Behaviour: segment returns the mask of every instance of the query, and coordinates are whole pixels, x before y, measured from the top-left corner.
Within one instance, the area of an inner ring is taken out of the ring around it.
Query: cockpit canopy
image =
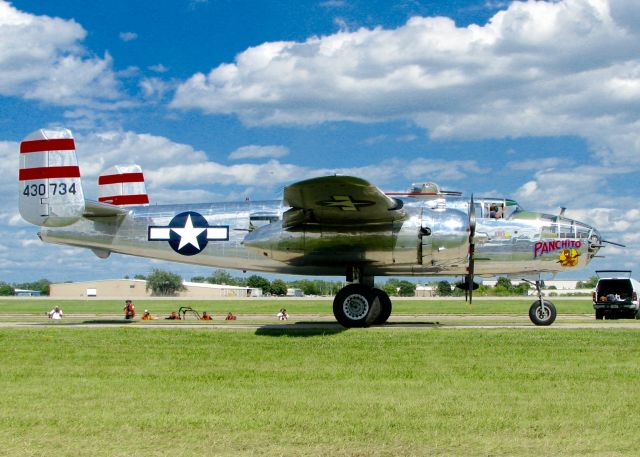
[[[488,198],[482,198],[474,201],[476,216],[478,218],[510,218],[516,213],[524,211],[516,201],[510,199]]]

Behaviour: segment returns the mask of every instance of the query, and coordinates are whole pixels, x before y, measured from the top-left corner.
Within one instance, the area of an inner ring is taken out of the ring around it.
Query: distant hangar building
[[[110,279],[106,280],[99,280],[78,282],[58,283],[50,284],[50,298],[82,298],[86,297],[109,298],[147,298],[152,297],[151,291],[146,291],[146,281],[134,279]],[[203,283],[183,282],[186,290],[177,293],[176,298],[206,299],[226,297],[233,298],[258,297],[262,296],[262,290],[258,288]]]

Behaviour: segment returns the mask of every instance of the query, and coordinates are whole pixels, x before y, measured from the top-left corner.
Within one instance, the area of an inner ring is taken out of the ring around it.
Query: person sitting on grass
[[[144,312],[144,313],[141,319],[144,320],[150,320],[154,319],[154,318],[146,308]]]
[[[171,320],[181,320],[180,316],[174,311],[172,311],[170,315],[166,318],[164,319]]]
[[[211,315],[209,315],[205,310],[202,315],[201,320],[213,320]]]
[[[230,312],[229,312],[226,317],[225,320],[237,320],[237,317],[233,314]]]
[[[59,306],[55,306],[52,310],[48,312],[48,316],[50,319],[59,320],[64,316],[64,314]]]

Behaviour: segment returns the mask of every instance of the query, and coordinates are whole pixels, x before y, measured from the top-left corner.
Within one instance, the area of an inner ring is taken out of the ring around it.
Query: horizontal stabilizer
[[[90,218],[108,217],[121,216],[128,214],[128,210],[119,206],[98,202],[90,200],[85,200],[85,209],[83,217]]]
[[[66,129],[50,130],[40,129],[30,135],[21,142],[19,154],[19,208],[21,216],[27,221],[36,225],[54,227],[71,225],[81,217],[84,211],[84,197],[80,179],[80,172],[76,156],[74,139],[70,131]]]

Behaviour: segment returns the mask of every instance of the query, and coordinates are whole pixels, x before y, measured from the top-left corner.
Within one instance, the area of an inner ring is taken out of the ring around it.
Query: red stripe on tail
[[[80,178],[80,171],[78,166],[59,166],[55,167],[44,167],[21,169],[19,171],[19,181],[44,179],[63,178]]]
[[[66,139],[55,139],[43,140],[23,141],[20,145],[20,153],[44,152],[47,151],[70,150],[75,150],[75,146],[74,139],[70,138]]]
[[[115,205],[140,205],[149,203],[149,199],[147,194],[140,194],[136,195],[125,195],[117,196],[101,197],[97,200],[100,202],[107,203]]]
[[[144,178],[143,173],[122,173],[124,174],[106,175],[100,176],[98,180],[98,184],[101,185],[127,183],[144,182]]]

